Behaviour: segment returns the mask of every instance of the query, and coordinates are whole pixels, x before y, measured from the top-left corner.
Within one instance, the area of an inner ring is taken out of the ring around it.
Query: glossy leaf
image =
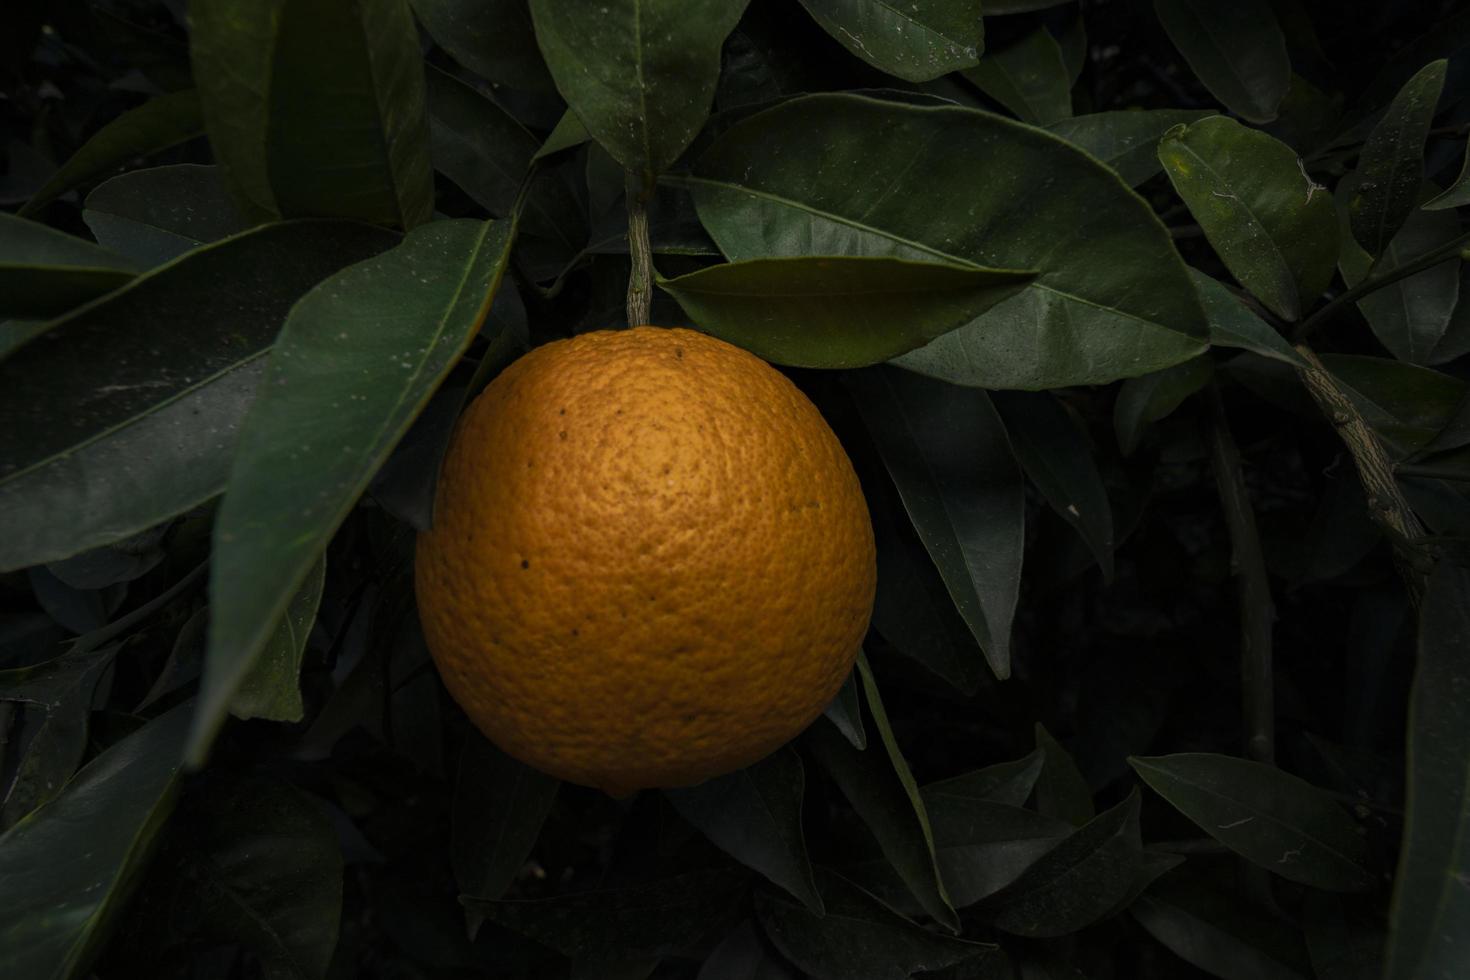
[[[1470,872],[1466,843],[1470,838],[1470,784],[1464,763],[1470,744],[1470,719],[1462,708],[1470,676],[1470,572],[1443,560],[1432,578],[1420,615],[1417,662],[1409,708],[1409,763],[1405,825],[1390,917],[1390,938],[1384,977],[1390,980],[1453,975],[1465,963],[1470,947],[1470,892],[1463,886]]]
[[[834,872],[819,867],[816,880],[828,914],[822,916],[778,893],[757,893],[757,912],[768,936],[781,953],[805,973],[820,980],[905,980],[919,970],[936,970],[972,958],[993,954],[995,946],[937,935],[900,916],[872,896]]]
[[[1282,925],[1259,914],[1238,899],[1213,892],[1167,888],[1141,895],[1130,908],[1135,919],[1158,941],[1191,964],[1222,980],[1307,980],[1299,948],[1288,945],[1295,936],[1287,937]]]
[[[1112,912],[1131,886],[1143,853],[1139,834],[1139,795],[1136,788],[1124,801],[1090,821],[1040,857],[1017,880],[989,901],[995,907],[994,926],[1010,934],[1033,938],[1064,936],[1093,923]]]
[[[652,175],[668,168],[697,135],[709,112],[719,74],[721,44],[739,20],[747,0],[530,0],[537,42],[559,91],[595,139],[626,169]]]
[[[1274,138],[1219,115],[1166,133],[1159,146],[1159,156],[1169,177],[1230,272],[1271,311],[1288,320],[1297,320],[1309,310],[1329,283],[1338,255],[1338,221],[1331,195],[1307,176],[1294,151]]]
[[[1035,737],[1038,751],[1044,754],[1045,762],[1036,785],[1037,809],[1043,814],[1064,820],[1076,826],[1083,826],[1096,815],[1090,788],[1072,756],[1039,721],[1035,726]]]
[[[1145,782],[1211,836],[1263,868],[1297,882],[1330,891],[1362,890],[1372,884],[1366,842],[1353,818],[1328,794],[1295,776],[1257,762],[1204,753],[1184,753],[1168,756],[1128,760]]]
[[[548,91],[555,89],[552,79],[538,50],[527,0],[409,0],[414,11],[432,39],[458,62],[488,80],[515,88]]]
[[[1176,126],[1194,123],[1211,114],[1203,110],[1159,109],[1107,111],[1056,120],[1046,127],[1049,131],[1085,151],[1117,172],[1124,182],[1135,187],[1160,172],[1161,164],[1157,152],[1158,142],[1164,133]]]
[[[1107,579],[1113,576],[1113,536],[1112,511],[1087,433],[1065,404],[1050,394],[1011,392],[995,394],[994,402],[1001,415],[1016,456],[1025,472],[1058,514],[1077,529],[1087,543]]]
[[[998,51],[988,51],[976,67],[963,72],[964,76],[1024,122],[1045,126],[1072,116],[1071,87],[1072,80],[1060,43],[1044,28],[1038,28],[1014,44]]]
[[[192,89],[159,96],[115,118],[87,140],[30,198],[19,213],[29,215],[69,191],[139,157],[147,156],[201,136],[204,130],[199,95]]]
[[[823,911],[807,855],[801,827],[801,809],[805,779],[799,756],[785,747],[759,763],[693,787],[665,790],[665,795],[680,814],[720,848],[786,890],[819,914]]]
[[[1405,84],[1369,135],[1358,159],[1357,173],[1362,177],[1347,205],[1353,239],[1373,257],[1381,255],[1420,202],[1424,165],[1424,145],[1445,80],[1447,62],[1440,60],[1427,65]]]
[[[230,704],[230,713],[241,719],[261,718],[276,721],[294,722],[302,720],[304,711],[299,682],[300,670],[308,638],[315,622],[325,578],[326,562],[323,555],[314,564],[267,639],[260,655],[247,672]]]
[[[801,980],[796,970],[777,955],[752,921],[747,921],[731,932],[710,954],[701,967],[696,980]]]
[[[193,764],[201,762],[232,698],[306,574],[376,471],[479,329],[499,284],[511,243],[509,222],[438,221],[408,236],[400,246],[325,281],[293,308],[273,352],[260,394],[245,417],[224,500],[215,526],[211,570],[212,608],[209,649],[189,758]]]
[[[1230,3],[1217,3],[1212,0],[1155,0],[1155,10],[1167,33],[1198,78],[1223,105],[1246,120],[1259,124],[1273,120],[1291,82],[1291,66],[1285,40],[1269,0],[1242,0]]]
[[[1213,368],[1208,358],[1197,358],[1168,369],[1125,381],[1115,402],[1114,427],[1120,448],[1125,456],[1130,454],[1139,446],[1145,426],[1171,415],[1190,395],[1203,388],[1212,376]]]
[[[969,800],[978,800],[1010,806],[1019,807],[1029,798],[1046,761],[1045,750],[1038,748],[1019,760],[996,764],[958,776],[924,785],[922,792],[927,801],[939,796],[946,796]]]
[[[862,720],[856,670],[854,669],[825,711],[826,717],[857,750],[866,749],[867,739]]]
[[[156,719],[98,756],[69,783],[61,795],[0,836],[0,877],[7,885],[0,893],[0,973],[8,977],[45,977],[60,980],[84,976],[105,938],[107,924],[135,884],[156,837],[173,808],[190,711],[185,704]]]
[[[0,317],[40,318],[56,316],[123,285],[133,279],[139,269],[129,258],[82,239],[71,236],[42,224],[0,212]]]
[[[1424,210],[1436,210],[1451,209],[1470,205],[1470,141],[1466,143],[1465,161],[1458,176],[1449,187],[1421,205]]]
[[[911,82],[924,82],[976,64],[983,48],[984,32],[979,4],[949,2],[945,0],[919,0],[907,3],[889,3],[882,0],[801,0],[802,5],[823,28],[853,54],[882,71]]]
[[[466,896],[460,898],[463,905],[490,921],[531,938],[568,956],[597,960],[653,959],[679,953],[730,920],[747,894],[750,881],[745,874],[727,869],[691,873],[619,889],[591,891],[542,900],[492,901]]]
[[[1216,279],[1196,269],[1191,269],[1207,317],[1211,342],[1214,346],[1242,349],[1297,367],[1305,366],[1307,362],[1277,330],[1258,316],[1238,297]]]
[[[846,380],[911,520],[996,677],[1003,679],[1010,673],[1010,632],[1017,601],[1024,542],[1024,486],[1000,418],[984,392],[924,379],[887,366],[848,374]]]
[[[466,83],[432,66],[425,66],[434,166],[496,217],[507,217],[538,146],[538,141],[504,109]]]
[[[180,164],[127,172],[102,183],[86,197],[82,216],[100,244],[148,268],[171,260],[196,247],[243,232],[250,226],[237,208],[222,181],[217,166]]]
[[[1031,273],[875,257],[809,257],[749,260],[713,266],[671,279],[659,279],[658,286],[675,297],[699,329],[749,350],[774,363],[805,367],[846,368],[874,365],[914,349],[967,322],[1022,290],[1033,277]]]
[[[430,218],[433,199],[423,65],[416,28],[406,0],[364,0],[351,4],[267,0],[242,6],[232,0],[190,0],[191,56],[212,148],[228,184],[253,217],[290,216],[342,217],[408,229]]]
[[[1054,136],[991,114],[950,106],[903,105],[848,93],[797,97],[731,125],[699,158],[690,182],[702,222],[731,260],[804,255],[873,255],[1014,269],[1039,268],[1041,275],[1027,290],[977,320],[898,361],[913,370],[976,386],[1037,388],[1110,381],[1172,364],[1203,349],[1204,317],[1182,261],[1147,206],[1102,165]],[[993,179],[974,180],[972,160],[984,158]],[[772,154],[770,146],[807,146],[803,154]]]
[[[533,157],[538,160],[570,150],[586,143],[593,138],[574,111],[568,109]]]
[[[1063,840],[1074,829],[1068,823],[1017,807],[926,790],[924,796],[929,809],[941,874],[957,908],[964,908],[990,897],[1017,880],[1026,870]]]
[[[208,500],[223,488],[239,423],[253,395],[268,351],[292,304],[316,283],[350,263],[377,254],[396,240],[390,232],[354,224],[305,220],[264,227],[193,251],[144,275],[104,300],[62,318],[0,363],[0,570],[63,558],[129,536]],[[59,414],[47,406],[72,406]]]
[[[935,857],[932,833],[919,791],[892,733],[886,715],[864,658],[860,660],[860,674],[866,699],[885,752],[879,754],[874,746],[859,752],[829,726],[820,725],[807,729],[807,745],[837,784],[877,840],[887,860],[925,912],[955,933],[960,925],[941,881]]]

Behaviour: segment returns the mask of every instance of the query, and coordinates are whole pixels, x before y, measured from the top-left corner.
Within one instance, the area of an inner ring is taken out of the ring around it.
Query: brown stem
[[[630,327],[646,325],[650,318],[652,291],[652,257],[649,233],[647,205],[653,189],[652,181],[639,172],[629,169],[626,178],[626,195],[628,222],[628,241],[631,264],[627,296],[627,316]]]

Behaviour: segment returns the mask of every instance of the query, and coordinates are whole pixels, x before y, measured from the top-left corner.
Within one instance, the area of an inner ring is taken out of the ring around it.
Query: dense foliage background
[[[1449,978],[1470,976],[1470,499],[1470,295],[1462,206],[1469,204],[1470,14],[1460,3],[1134,0],[190,0],[15,0],[0,23],[0,589],[0,977],[903,979],[908,978]],[[412,609],[411,542],[430,520],[434,474],[457,412],[498,370],[530,345],[639,318],[653,273],[652,323],[691,323],[781,364],[826,414],[862,475],[880,545],[880,592],[864,659],[825,719],[768,761],[703,786],[618,800],[529,771],[488,745],[444,694]]]

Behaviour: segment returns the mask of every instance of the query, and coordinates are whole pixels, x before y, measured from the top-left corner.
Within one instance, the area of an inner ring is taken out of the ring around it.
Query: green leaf
[[[481,326],[500,281],[511,244],[509,222],[439,221],[411,233],[399,246],[323,282],[292,309],[266,370],[260,394],[245,417],[224,500],[215,525],[211,572],[212,609],[209,648],[189,756],[192,765],[201,763],[230,702],[301,582],[369,481]]]
[[[1391,359],[1356,355],[1326,354],[1319,357],[1357,409],[1384,440],[1390,454],[1398,457],[1407,456],[1428,446],[1453,417],[1467,389],[1465,382],[1449,374]]]
[[[1187,889],[1176,886],[1156,889],[1138,897],[1131,907],[1131,913],[1152,936],[1183,959],[1211,975],[1226,980],[1305,980],[1307,963],[1301,953],[1299,936],[1276,920],[1265,917],[1239,898],[1200,888]]]
[[[1047,938],[1068,935],[1110,914],[1129,890],[1141,860],[1142,851],[1138,823],[1140,796],[1135,788],[1123,802],[1093,819],[1041,856],[1022,875],[988,902],[995,908],[994,925],[1002,931],[1030,938]]]
[[[822,916],[778,893],[757,893],[757,911],[767,934],[776,947],[803,972],[820,980],[906,980],[918,970],[935,970],[976,957],[993,954],[997,947],[934,934],[901,916],[830,869],[817,868],[817,881],[827,912]]]
[[[425,66],[434,165],[495,217],[508,216],[530,163],[539,146],[537,139],[499,105],[461,80],[432,66]]]
[[[133,279],[139,269],[130,259],[92,243],[29,220],[0,212],[0,317],[39,318],[55,316],[117,288]]]
[[[1338,221],[1331,195],[1307,176],[1294,151],[1282,142],[1221,115],[1167,132],[1159,145],[1159,156],[1172,183],[1231,273],[1273,312],[1289,321],[1298,319],[1313,306],[1331,279],[1338,253]]]
[[[108,927],[144,868],[153,843],[174,805],[190,711],[186,703],[151,722],[98,756],[67,785],[61,795],[0,836],[0,879],[7,884],[0,892],[0,974],[10,977],[43,977],[61,980],[87,976],[88,967],[107,937]]]
[[[451,857],[456,881],[462,893],[497,900],[509,889],[521,871],[534,846],[557,795],[560,781],[506,755],[484,738],[472,735],[467,741],[459,762],[451,813]],[[479,928],[478,914],[470,911],[472,930]]]
[[[1042,814],[1064,820],[1075,826],[1081,826],[1092,820],[1096,812],[1093,802],[1091,790],[1071,754],[1038,722],[1035,726],[1035,738],[1038,751],[1044,753],[1045,763],[1036,785],[1037,808]]]
[[[250,226],[236,207],[215,166],[180,164],[127,172],[102,183],[85,198],[83,218],[101,244],[147,268],[170,261],[195,248],[245,231]]]
[[[315,562],[266,641],[261,653],[244,677],[230,704],[230,713],[241,719],[261,718],[274,721],[295,722],[302,720],[304,711],[299,682],[300,670],[308,638],[315,621],[325,579],[326,562],[324,554]]]
[[[1024,486],[1000,418],[983,391],[938,382],[886,367],[845,374],[845,379],[915,528],[996,677],[1003,679],[1010,674],[1010,632],[1018,595],[1024,546]]]
[[[976,64],[983,47],[984,33],[979,4],[953,3],[946,0],[914,0],[904,3],[891,3],[884,0],[800,0],[810,15],[834,38],[857,57],[880,70],[910,82],[924,82]]]
[[[818,725],[807,730],[806,743],[871,831],[894,870],[928,914],[955,933],[960,926],[939,874],[930,826],[918,788],[895,741],[875,685],[866,666],[866,658],[860,655],[859,668],[867,701],[886,754],[886,761],[874,751],[857,751],[830,726]]]
[[[730,933],[710,954],[701,967],[696,980],[801,980],[797,971],[778,956],[752,922],[747,920]]]
[[[1064,403],[1048,393],[997,392],[993,400],[1002,417],[1018,462],[1052,507],[1068,523],[1076,528],[1088,545],[1107,579],[1113,576],[1113,536],[1112,511],[1088,434]]]
[[[819,915],[823,910],[807,855],[801,823],[804,774],[799,756],[785,747],[757,764],[693,787],[663,791],[678,813],[727,853],[792,894]]]
[[[996,764],[948,779],[927,784],[922,790],[926,802],[938,796],[946,796],[969,800],[979,800],[1016,807],[1021,806],[1029,797],[1043,769],[1046,759],[1044,749],[1038,748],[1019,760]]]
[[[1291,66],[1284,36],[1268,0],[1242,0],[1223,4],[1208,0],[1155,0],[1155,10],[1167,33],[1198,78],[1223,105],[1249,122],[1262,123],[1273,121],[1291,82]]]
[[[538,160],[555,155],[585,144],[593,138],[574,111],[568,109],[533,157]]]
[[[1209,753],[1183,753],[1159,757],[1133,757],[1128,760],[1145,782],[1210,835],[1254,863],[1293,881],[1330,891],[1354,891],[1370,887],[1375,877],[1368,869],[1367,844],[1355,820],[1325,791],[1269,765]]]
[[[19,213],[23,216],[33,214],[68,191],[131,161],[178,145],[203,134],[204,129],[199,94],[192,89],[159,96],[118,116],[91,137],[33,194]]]
[[[680,953],[734,918],[737,907],[745,901],[750,880],[745,873],[731,870],[711,870],[690,873],[621,889],[590,891],[543,900],[489,901],[462,895],[460,903],[490,921],[531,938],[563,954],[598,961],[660,958]]]
[[[708,116],[719,73],[721,44],[739,20],[747,0],[529,0],[537,41],[559,91],[598,143],[625,169],[651,175],[666,170],[693,140]]]
[[[885,256],[996,268],[1039,269],[1041,274],[1027,290],[971,323],[900,359],[910,369],[975,386],[1038,388],[1109,381],[1170,365],[1204,349],[1205,319],[1183,263],[1151,210],[1100,163],[1056,137],[988,113],[950,106],[904,105],[849,93],[796,97],[732,125],[698,158],[690,185],[702,222],[731,260],[816,254]],[[976,180],[972,166],[984,158],[988,179]],[[772,146],[802,147],[802,153],[771,153]]]
[[[423,68],[417,31],[406,0],[359,0],[353,3],[301,3],[267,0],[242,6],[232,0],[190,0],[191,56],[212,148],[229,186],[254,218],[305,216],[338,217],[409,228],[429,219],[434,203]]]
[[[1209,116],[1209,112],[1198,110],[1159,109],[1107,111],[1056,120],[1046,127],[1049,131],[1085,151],[1115,171],[1126,184],[1136,187],[1159,172],[1161,165],[1157,152],[1158,142],[1165,132],[1177,126],[1191,124]]]
[[[1470,948],[1470,892],[1464,886],[1470,871],[1466,842],[1470,839],[1470,786],[1465,761],[1470,750],[1470,718],[1464,710],[1465,691],[1470,683],[1470,572],[1443,560],[1433,575],[1420,614],[1417,661],[1409,708],[1408,788],[1404,833],[1390,914],[1390,937],[1384,977],[1390,980],[1454,975],[1464,964]]]
[[[397,236],[362,225],[318,221],[299,221],[264,227],[193,251],[140,277],[107,298],[59,319],[0,363],[0,571],[61,559],[129,536],[204,502],[223,488],[239,423],[253,396],[268,351],[291,305],[312,286],[346,265],[384,250]]]
[[[857,750],[864,750],[868,744],[862,721],[856,670],[854,669],[825,711],[826,717]]]
[[[977,66],[963,72],[964,76],[1023,121],[1041,126],[1047,126],[1072,115],[1071,88],[1072,80],[1061,46],[1044,27],[1033,31],[1014,44],[999,51],[989,51]]]
[[[1371,132],[1359,156],[1357,172],[1362,178],[1347,205],[1353,239],[1373,257],[1381,255],[1409,216],[1419,205],[1424,175],[1424,145],[1445,80],[1447,61],[1439,60],[1427,65],[1405,84]]]
[[[1421,207],[1426,210],[1444,210],[1470,205],[1470,141],[1467,141],[1465,161],[1457,178],[1447,189],[1424,202]]]
[[[773,363],[804,367],[847,368],[873,365],[914,349],[967,322],[1024,289],[1033,273],[874,257],[813,257],[756,259],[712,266],[671,279],[658,278],[658,286],[675,297],[699,329],[744,348]]]
[[[967,907],[990,897],[1011,884],[1070,833],[1073,827],[1065,822],[1018,807],[935,792],[926,787],[924,795],[930,815],[941,874],[957,908]]]
[[[1162,371],[1126,380],[1120,390],[1114,409],[1114,429],[1123,455],[1131,455],[1139,446],[1145,426],[1171,415],[1188,397],[1207,385],[1213,373],[1213,364],[1208,358],[1199,357]]]
[[[538,49],[527,0],[409,0],[429,36],[458,62],[488,80],[514,88],[538,91],[554,91],[554,84]]]
[[[1307,362],[1276,329],[1253,313],[1249,307],[1227,287],[1212,277],[1196,269],[1191,269],[1207,317],[1212,345],[1246,350],[1297,367],[1305,366]]]

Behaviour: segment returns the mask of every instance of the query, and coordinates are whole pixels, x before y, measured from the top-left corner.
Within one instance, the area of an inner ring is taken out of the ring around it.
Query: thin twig
[[[626,191],[628,222],[628,241],[631,263],[627,297],[627,314],[630,327],[645,325],[649,322],[652,294],[652,258],[649,230],[647,206],[654,187],[652,179],[630,168],[626,178]]]
[[[1237,580],[1241,635],[1241,659],[1244,727],[1247,754],[1258,761],[1273,765],[1275,744],[1274,711],[1274,679],[1272,634],[1275,612],[1262,547],[1243,476],[1240,454],[1231,432],[1219,388],[1212,384],[1208,393],[1211,408],[1209,430],[1212,463],[1231,541],[1233,570]]]

